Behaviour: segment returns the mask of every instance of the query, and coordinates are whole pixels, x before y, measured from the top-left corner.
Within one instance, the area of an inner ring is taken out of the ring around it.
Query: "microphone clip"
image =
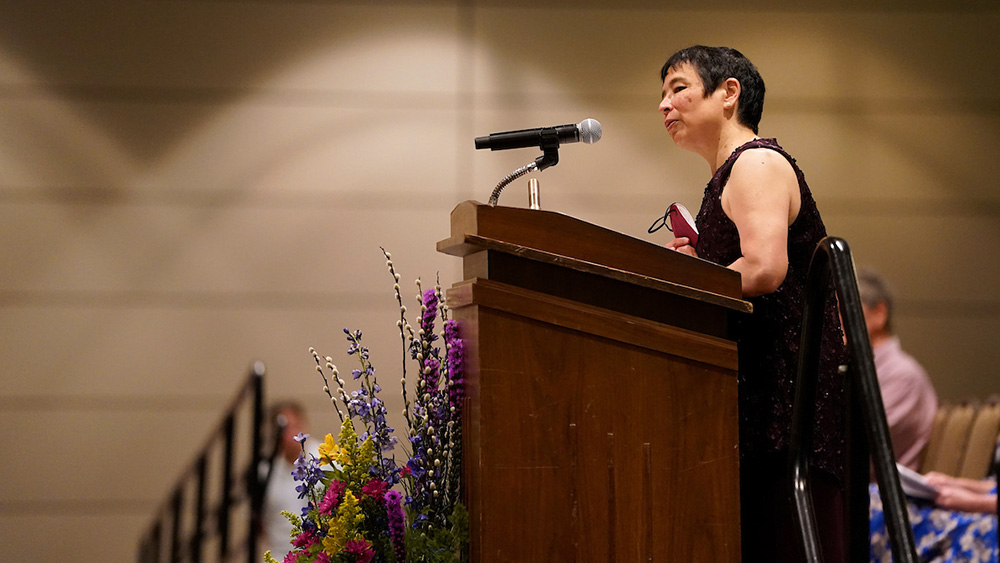
[[[540,171],[552,166],[558,164],[559,158],[558,154],[559,140],[558,134],[555,128],[545,128],[541,134],[541,141],[539,145],[544,154],[535,159],[536,169]]]

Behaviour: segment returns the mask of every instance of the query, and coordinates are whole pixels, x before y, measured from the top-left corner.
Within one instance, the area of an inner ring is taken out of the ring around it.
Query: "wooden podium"
[[[752,306],[741,299],[740,276],[731,270],[557,213],[470,203],[459,204],[451,214],[451,238],[438,243],[438,251],[463,257],[464,280],[449,289],[447,299],[466,342],[466,410],[464,414],[464,478],[471,523],[471,562],[731,562],[740,560],[739,472],[735,343],[727,335],[728,316],[748,313]]]

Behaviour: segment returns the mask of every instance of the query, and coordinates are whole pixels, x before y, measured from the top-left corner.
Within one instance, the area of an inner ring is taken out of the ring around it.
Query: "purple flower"
[[[387,412],[383,401],[375,395],[382,390],[375,379],[375,369],[370,362],[367,348],[361,345],[361,332],[344,329],[349,345],[348,353],[352,355],[356,354],[360,356],[361,367],[352,371],[353,380],[360,380],[360,387],[350,393],[350,397],[347,401],[347,411],[352,418],[357,417],[364,425],[364,431],[359,433],[359,443],[370,438],[381,455],[392,451],[397,440],[393,439],[393,429],[386,424]],[[372,473],[391,485],[398,482],[398,471],[393,460],[382,455],[370,469]]]
[[[458,326],[456,321],[452,319],[449,319],[445,321],[443,328],[446,342],[451,343],[460,340],[458,333]]]
[[[434,357],[426,358],[424,365],[423,378],[425,382],[425,389],[433,392],[433,391],[437,389],[440,373],[440,362]]]
[[[304,481],[308,476],[308,468],[305,455],[301,453],[295,462],[294,467],[291,473],[294,481]]]
[[[438,300],[435,289],[427,289],[423,295],[423,303],[425,308],[421,316],[420,325],[425,332],[425,337],[430,338],[433,334],[435,320],[437,316]]]
[[[317,522],[309,517],[311,506],[307,506],[303,509],[302,518],[302,523],[301,527],[304,532],[309,532],[318,537],[317,540],[324,535],[319,529]]]
[[[305,434],[301,432],[294,437],[295,441],[301,444],[305,442],[310,436],[309,434]]]
[[[418,514],[414,519],[412,524],[412,528],[415,529],[419,528],[421,524],[423,524],[428,518],[426,514]]]
[[[304,454],[300,454],[299,458],[295,461],[295,467],[291,473],[293,480],[303,482],[294,489],[299,493],[299,499],[304,498],[323,477],[323,473],[320,469],[318,460],[312,456],[307,460]]]
[[[353,414],[360,417],[364,420],[368,417],[371,410],[370,404],[360,400],[353,400],[349,402]]]
[[[388,529],[395,555],[397,561],[401,562],[406,560],[405,539],[405,527],[404,514],[401,502],[401,494],[397,491],[391,490],[385,493],[384,498],[386,505],[388,524]]]
[[[425,469],[421,467],[420,460],[416,453],[415,456],[407,461],[407,467],[410,471],[411,475],[417,479],[420,479],[426,473]]]
[[[464,359],[464,344],[458,334],[457,322],[450,319],[444,323],[445,342],[449,345],[447,357],[447,369],[450,381],[448,386],[449,406],[455,408],[457,413],[461,413],[461,405],[464,394],[463,363]]]

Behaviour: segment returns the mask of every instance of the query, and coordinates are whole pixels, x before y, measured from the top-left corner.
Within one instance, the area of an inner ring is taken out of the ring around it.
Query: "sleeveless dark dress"
[[[787,159],[797,176],[801,199],[800,212],[788,230],[788,270],[785,280],[774,293],[748,298],[755,310],[751,315],[739,315],[733,324],[739,352],[738,388],[744,542],[744,560],[792,561],[798,557],[796,535],[785,536],[784,554],[779,551],[762,554],[759,549],[746,547],[748,542],[759,541],[764,549],[779,538],[767,539],[777,529],[779,535],[793,532],[791,512],[784,497],[788,485],[786,468],[806,277],[813,250],[827,232],[802,172],[793,159],[772,139],[756,139],[737,148],[709,181],[696,222],[700,234],[696,250],[699,257],[726,267],[742,256],[738,229],[722,210],[721,195],[736,161],[747,149],[764,148],[776,151]],[[845,359],[843,339],[834,299],[829,298],[825,312],[814,433],[813,466],[829,486],[831,495],[835,496],[844,468],[843,396],[845,383],[837,368]],[[815,498],[819,486],[813,489],[818,512],[823,513],[822,506],[836,500]]]

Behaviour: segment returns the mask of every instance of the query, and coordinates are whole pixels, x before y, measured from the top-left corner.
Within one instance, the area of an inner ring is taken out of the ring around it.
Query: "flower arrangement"
[[[305,455],[307,435],[295,437],[304,447],[293,472],[299,496],[306,503],[300,515],[283,512],[292,524],[292,549],[282,563],[439,563],[463,561],[468,541],[468,516],[461,502],[461,423],[463,395],[463,345],[454,320],[449,319],[439,283],[424,292],[417,279],[420,318],[416,330],[407,320],[397,274],[389,253],[383,249],[401,316],[397,322],[403,349],[401,384],[408,444],[401,444],[389,424],[369,351],[362,343],[362,332],[344,329],[349,346],[347,352],[359,362],[351,375],[359,387],[349,392],[332,359],[310,349],[324,382],[324,390],[335,407],[342,424],[337,438],[328,433],[318,449],[319,456]],[[407,364],[415,362],[417,371],[412,399],[407,392]],[[396,463],[396,447],[406,454],[402,463]],[[268,551],[264,556],[266,563],[278,563]],[[442,331],[440,337],[435,331],[439,317]]]

